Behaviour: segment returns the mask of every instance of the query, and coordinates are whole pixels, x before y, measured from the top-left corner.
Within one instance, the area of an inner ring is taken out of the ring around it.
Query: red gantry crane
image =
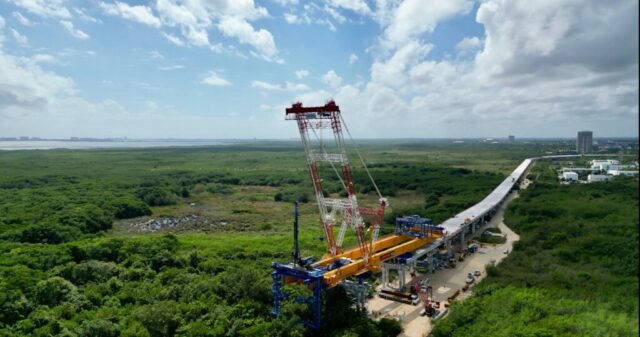
[[[362,258],[367,266],[371,252],[375,252],[375,246],[378,236],[385,209],[388,204],[387,199],[382,197],[361,155],[357,152],[368,175],[379,196],[379,203],[377,208],[367,208],[359,207],[352,175],[352,170],[348,160],[343,133],[343,125],[350,137],[349,131],[341,117],[339,106],[334,101],[330,101],[323,106],[305,107],[299,102],[286,109],[286,120],[296,120],[304,148],[312,183],[319,210],[320,219],[327,243],[329,257],[335,257],[343,252],[342,245],[348,228],[352,228],[356,234]],[[329,198],[325,196],[318,168],[320,162],[327,163],[332,167],[346,192],[347,198]],[[335,153],[329,153],[321,132],[325,129],[331,129],[333,134],[333,144],[335,148]],[[335,236],[335,225],[340,222],[337,238]],[[365,229],[365,219],[370,223],[369,228]],[[370,234],[368,242],[365,235],[368,230]],[[316,139],[310,138],[312,133]]]

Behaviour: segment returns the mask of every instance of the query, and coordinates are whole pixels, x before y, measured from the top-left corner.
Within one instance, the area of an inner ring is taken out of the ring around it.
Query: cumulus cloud
[[[72,22],[64,20],[61,20],[60,23],[72,36],[78,39],[84,40],[89,38],[89,35],[82,31],[82,30],[75,28]]]
[[[290,13],[284,13],[284,17],[286,22],[291,24],[300,23],[301,23],[301,21],[298,17],[297,15]]]
[[[241,43],[248,44],[254,47],[260,55],[269,60],[273,60],[277,53],[278,52],[274,41],[273,35],[268,31],[264,29],[255,30],[247,21],[237,17],[226,17],[219,22],[218,27],[226,36],[238,38]]]
[[[305,84],[301,83],[296,83],[288,81],[282,84],[275,84],[267,82],[261,81],[253,81],[250,87],[256,88],[261,90],[272,91],[302,91],[310,89]]]
[[[364,0],[329,0],[329,3],[333,6],[339,8],[347,9],[362,15],[370,15],[372,12],[370,8]]]
[[[37,54],[31,57],[31,59],[36,63],[43,63],[54,64],[60,62],[53,55],[47,54]]]
[[[282,6],[288,6],[297,5],[299,2],[299,0],[271,0],[274,2]]]
[[[24,46],[28,45],[29,41],[27,37],[21,34],[17,31],[15,29],[11,28],[10,30],[12,35],[14,39],[19,45]]]
[[[176,70],[183,69],[184,67],[184,65],[178,64],[174,64],[176,65],[161,66],[157,68],[160,70],[165,71]]]
[[[212,86],[227,86],[231,85],[231,82],[230,82],[219,75],[215,72],[213,71],[209,71],[205,76],[200,83]]]
[[[154,16],[150,7],[141,5],[135,6],[131,6],[125,3],[117,1],[112,4],[101,2],[99,4],[106,14],[117,16],[154,27],[158,28],[162,25],[160,19]]]
[[[163,36],[171,43],[177,46],[179,46],[181,47],[185,45],[185,43],[178,37],[174,35],[166,33],[163,33]]]
[[[352,53],[352,54],[349,55],[348,61],[349,65],[351,65],[358,61],[358,59],[359,59],[357,55]]]
[[[334,97],[345,112],[349,111],[359,122],[353,129],[365,133],[384,124],[387,136],[399,136],[398,130],[403,130],[402,135],[445,137],[469,137],[513,133],[529,137],[571,135],[579,128],[592,129],[600,135],[637,135],[638,107],[638,31],[627,28],[638,24],[638,3],[625,1],[597,2],[583,0],[530,2],[522,0],[488,0],[480,4],[476,19],[485,29],[484,37],[470,37],[459,42],[458,49],[471,53],[472,59],[434,59],[429,56],[433,46],[422,41],[437,25],[450,18],[468,13],[470,6],[467,1],[451,1],[434,4],[428,0],[418,2],[426,8],[420,9],[417,1],[407,0],[390,9],[388,21],[380,20],[383,32],[381,38],[387,50],[373,52],[374,61],[370,71],[370,80],[361,86],[348,84],[326,91],[313,91],[305,95],[320,102]]]
[[[384,33],[383,44],[388,48],[402,45],[422,34],[427,33],[431,33],[439,23],[450,18],[455,16],[469,13],[473,6],[473,1],[469,0],[449,0],[445,1],[435,0],[405,0],[395,9],[391,23],[386,28]]]
[[[17,6],[22,8],[33,14],[43,17],[47,17],[70,18],[71,16],[69,11],[64,5],[65,0],[7,0]]]
[[[240,43],[250,45],[255,51],[255,55],[269,61],[280,61],[277,57],[278,51],[272,34],[266,29],[257,29],[249,22],[269,15],[264,7],[257,6],[253,0],[238,1],[224,0],[212,2],[199,0],[189,1],[167,0],[157,0],[155,7],[163,26],[178,28],[182,36],[188,44],[201,47],[208,47],[216,51],[221,51],[221,45],[211,44],[208,30],[214,27],[228,37],[236,38]],[[171,34],[164,33],[165,37],[171,42],[177,45],[185,45],[185,41]]]
[[[322,82],[329,86],[333,88],[339,88],[342,83],[342,79],[339,75],[338,76],[334,70],[330,70],[321,77]]]
[[[309,75],[309,71],[305,69],[302,69],[295,71],[295,76],[299,79],[301,79]]]
[[[12,14],[15,19],[22,25],[27,26],[32,26],[33,24],[30,20],[25,17],[19,12],[13,12]]]
[[[482,41],[477,37],[466,37],[456,44],[456,49],[459,50],[467,50],[477,48],[481,46],[482,45]]]

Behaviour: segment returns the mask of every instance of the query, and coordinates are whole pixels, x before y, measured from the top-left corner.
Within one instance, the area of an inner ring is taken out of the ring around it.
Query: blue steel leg
[[[280,314],[281,305],[281,301],[282,295],[280,287],[280,279],[281,279],[280,275],[277,271],[273,271],[272,274],[273,283],[272,287],[273,305],[272,314],[276,316]]]
[[[321,305],[322,303],[321,299],[322,289],[322,283],[320,279],[316,279],[314,283],[313,290],[314,295],[313,302],[313,317],[312,328],[316,330],[320,328],[321,324]]]

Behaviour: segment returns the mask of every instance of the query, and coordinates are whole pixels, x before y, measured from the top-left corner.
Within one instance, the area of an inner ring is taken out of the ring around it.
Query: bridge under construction
[[[358,305],[363,307],[369,287],[363,280],[373,272],[382,272],[383,286],[387,288],[389,271],[394,270],[404,271],[413,269],[419,264],[430,271],[434,271],[435,255],[443,255],[449,259],[453,254],[453,245],[462,250],[467,239],[492,217],[509,193],[523,178],[536,158],[526,159],[488,195],[481,201],[440,224],[433,224],[430,220],[417,216],[397,217],[394,234],[378,237],[385,210],[388,205],[387,199],[382,196],[356,146],[355,150],[379,197],[378,204],[373,208],[359,207],[343,134],[343,129],[352,137],[340,113],[340,107],[331,101],[323,106],[303,107],[301,103],[296,103],[286,110],[286,119],[296,121],[304,147],[311,179],[319,210],[320,220],[327,245],[327,254],[321,260],[304,259],[299,254],[297,235],[297,206],[294,230],[294,250],[292,262],[286,263],[273,262],[273,287],[273,315],[279,315],[282,302],[289,295],[282,287],[287,284],[304,284],[312,291],[312,295],[298,300],[311,305],[312,316],[306,323],[312,330],[321,327],[321,298],[323,290],[331,287],[342,286],[355,298]],[[318,167],[320,163],[328,164],[338,177],[348,197],[342,199],[334,199],[326,197]],[[348,229],[355,231],[358,247],[343,250],[342,243]],[[428,287],[421,287],[416,291],[425,308],[430,309]],[[329,143],[321,134],[324,129],[331,130],[332,136]],[[405,285],[404,272],[400,272],[400,287]],[[334,237],[335,228],[339,234]],[[327,149],[335,152],[330,154]]]

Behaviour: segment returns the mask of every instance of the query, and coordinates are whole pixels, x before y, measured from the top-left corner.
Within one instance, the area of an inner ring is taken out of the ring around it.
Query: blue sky
[[[336,99],[356,137],[506,137],[507,133],[523,137],[573,136],[578,129],[593,129],[596,136],[637,136],[638,108],[638,56],[637,3],[626,1],[540,1],[532,5],[525,1],[415,0],[395,1],[373,0],[208,0],[98,1],[50,0],[0,0],[0,79],[0,137],[28,135],[44,137],[217,138],[293,138],[297,129],[282,119],[284,107],[298,99],[308,105]]]

